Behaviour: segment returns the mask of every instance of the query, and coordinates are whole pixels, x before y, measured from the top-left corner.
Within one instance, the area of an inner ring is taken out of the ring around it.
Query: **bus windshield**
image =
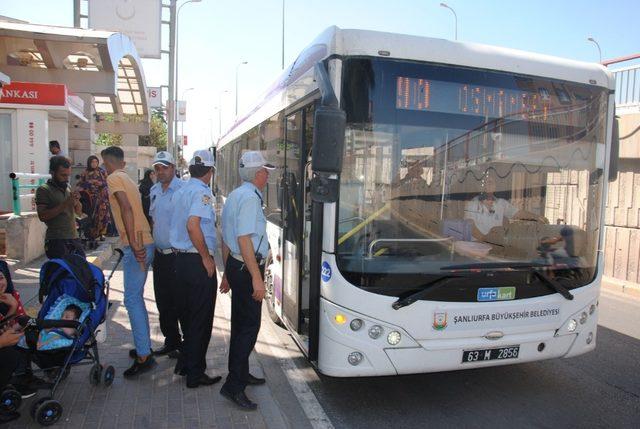
[[[479,288],[489,285],[513,288],[512,300],[554,293],[528,270],[510,270],[508,262],[546,268],[552,277],[569,290],[592,282],[597,261],[607,120],[608,92],[602,87],[500,72],[377,58],[350,58],[343,60],[342,105],[347,115],[347,128],[337,221],[337,264],[347,281],[376,293],[400,296],[431,280],[453,271],[461,277],[423,297],[432,300],[476,301]]]

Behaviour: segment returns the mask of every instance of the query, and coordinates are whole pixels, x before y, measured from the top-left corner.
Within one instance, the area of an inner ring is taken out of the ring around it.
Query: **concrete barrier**
[[[8,258],[18,260],[26,264],[40,257],[44,254],[44,242],[46,230],[46,225],[39,220],[35,212],[28,212],[18,216],[10,216],[2,221],[4,227],[6,232],[6,249]]]

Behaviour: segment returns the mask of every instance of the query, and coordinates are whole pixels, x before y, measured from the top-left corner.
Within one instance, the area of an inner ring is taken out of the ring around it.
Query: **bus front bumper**
[[[321,323],[318,368],[325,375],[339,377],[379,376],[459,370],[522,363],[555,358],[576,356],[594,349],[596,342],[597,317],[591,317],[583,324],[578,323],[576,328],[569,333],[564,325],[555,330],[505,335],[497,340],[479,337],[415,340],[399,327],[395,327],[383,322],[367,320],[361,329],[354,331],[349,326],[350,321],[360,317],[322,299]],[[518,346],[518,355],[514,358],[463,362],[464,352],[505,348]],[[402,341],[395,346],[389,346],[387,339],[391,332],[401,333]],[[370,338],[368,330],[373,323],[380,326],[383,332],[377,339]],[[347,320],[342,324],[336,323],[336,314],[344,314]],[[360,357],[354,360],[354,354]]]

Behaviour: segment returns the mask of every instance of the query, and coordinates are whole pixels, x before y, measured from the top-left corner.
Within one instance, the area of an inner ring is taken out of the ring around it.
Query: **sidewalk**
[[[63,416],[55,427],[78,428],[217,428],[249,429],[258,428],[295,428],[311,426],[278,362],[279,358],[254,352],[250,360],[252,373],[258,377],[267,376],[267,385],[247,387],[247,395],[260,405],[255,412],[244,412],[219,394],[221,383],[208,387],[187,389],[183,378],[173,374],[175,360],[164,357],[157,357],[158,366],[153,372],[132,380],[125,380],[121,373],[131,364],[127,351],[133,347],[128,316],[123,304],[122,270],[117,270],[111,282],[109,321],[107,341],[99,346],[101,363],[116,367],[116,379],[111,387],[89,385],[89,366],[75,367],[56,395],[64,409]],[[230,301],[228,296],[219,294],[217,299],[213,332],[207,356],[208,374],[226,376],[229,335]],[[39,266],[42,261],[34,262],[18,269],[16,286],[24,297],[37,296]],[[145,289],[145,297],[149,314],[153,348],[160,348],[163,339],[159,327],[150,272]],[[34,399],[26,400],[21,407],[22,418],[7,427],[14,428],[34,428],[39,427],[29,416],[30,403],[47,393],[41,391]],[[103,270],[107,276],[115,261],[114,257],[103,265]],[[259,342],[270,340],[261,333]],[[264,319],[263,323],[271,323]]]

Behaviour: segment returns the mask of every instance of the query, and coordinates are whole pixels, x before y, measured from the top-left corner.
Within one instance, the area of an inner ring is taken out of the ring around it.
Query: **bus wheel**
[[[272,262],[271,257],[269,256],[266,263],[265,268],[264,281],[266,290],[266,294],[265,299],[268,312],[270,319],[277,325],[284,328],[284,325],[276,312],[275,307],[274,287],[273,282],[273,276],[269,267]]]

